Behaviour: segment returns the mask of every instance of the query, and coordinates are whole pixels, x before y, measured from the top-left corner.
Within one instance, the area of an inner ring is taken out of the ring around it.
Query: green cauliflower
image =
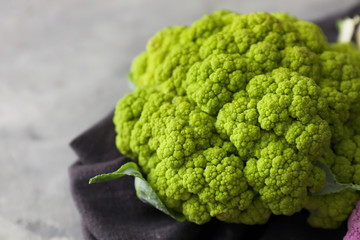
[[[167,207],[184,214],[189,221],[202,225],[213,217],[226,222],[253,224],[265,224],[272,214],[289,216],[303,209],[310,210],[309,222],[312,226],[324,228],[336,228],[348,217],[360,196],[358,192],[350,190],[324,195],[316,195],[323,190],[327,174],[316,164],[321,161],[330,168],[339,182],[360,184],[360,54],[352,44],[329,44],[319,27],[312,23],[300,20],[285,13],[263,13],[240,14],[222,10],[206,15],[189,26],[178,26],[166,28],[155,35],[149,42],[145,51],[135,59],[129,74],[137,89],[119,101],[113,118],[117,133],[116,144],[118,149],[138,163],[149,183]]]

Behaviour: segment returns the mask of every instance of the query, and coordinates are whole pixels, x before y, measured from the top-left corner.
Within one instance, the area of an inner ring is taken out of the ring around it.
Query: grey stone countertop
[[[271,1],[263,0],[183,0],[179,1],[159,0],[106,1],[90,0],[0,0],[0,239],[50,239],[55,240],[82,239],[80,217],[74,205],[69,188],[68,168],[77,158],[67,144],[76,136],[102,118],[113,109],[118,99],[124,96],[129,90],[127,76],[132,59],[143,50],[148,39],[159,30],[167,26],[181,24],[189,24],[203,15],[217,9],[227,9],[242,13],[248,13],[254,11],[286,11],[306,20],[314,20],[335,12],[348,9],[355,4],[358,0],[304,0],[300,1],[278,0]]]

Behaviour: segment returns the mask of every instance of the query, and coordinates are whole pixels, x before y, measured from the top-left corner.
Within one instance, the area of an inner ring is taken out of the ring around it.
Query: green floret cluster
[[[115,111],[114,122],[117,134],[116,140],[117,148],[138,163],[149,183],[167,207],[184,214],[189,221],[202,225],[213,217],[226,222],[252,224],[265,224],[272,214],[289,216],[303,209],[310,210],[309,222],[312,226],[324,228],[336,228],[348,217],[360,196],[358,192],[349,190],[323,195],[317,195],[324,187],[326,174],[316,163],[321,162],[329,167],[339,182],[360,184],[360,52],[351,44],[330,44],[318,26],[283,13],[253,13],[244,15],[222,10],[206,15],[189,26],[178,26],[166,28],[155,35],[148,43],[145,51],[136,58],[132,66],[130,76],[137,89],[119,101]]]

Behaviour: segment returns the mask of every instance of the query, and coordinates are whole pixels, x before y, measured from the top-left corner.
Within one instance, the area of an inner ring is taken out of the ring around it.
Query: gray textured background
[[[49,239],[58,240],[81,239],[80,219],[69,193],[68,166],[77,158],[67,145],[70,140],[106,115],[114,106],[119,98],[129,91],[127,75],[132,59],[143,50],[148,39],[157,31],[166,26],[177,24],[189,24],[206,13],[222,8],[244,13],[255,11],[287,11],[305,20],[314,20],[335,12],[350,9],[358,0],[304,0],[300,1],[280,0],[273,1],[265,0],[242,1],[238,0],[183,0],[179,1],[159,0],[154,1],[144,0],[121,1],[79,0],[0,0],[0,239]]]

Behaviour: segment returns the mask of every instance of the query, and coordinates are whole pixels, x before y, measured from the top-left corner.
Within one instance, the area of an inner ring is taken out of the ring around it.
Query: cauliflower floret
[[[308,222],[315,227],[335,228],[348,216],[360,195],[352,190],[320,196],[314,194],[321,192],[325,183],[325,172],[316,165],[317,161],[323,162],[332,170],[339,182],[360,184],[360,160],[360,53],[350,44],[329,44],[318,26],[284,13],[254,13],[241,15],[228,11],[217,11],[203,17],[189,26],[177,26],[163,29],[150,40],[145,51],[136,58],[131,68],[130,77],[138,88],[120,100],[116,108],[114,122],[117,134],[116,143],[120,151],[137,161],[152,187],[167,206],[183,213],[188,220],[201,224],[215,217],[223,221],[250,224],[264,224],[272,214],[291,215],[305,208],[312,212]]]

